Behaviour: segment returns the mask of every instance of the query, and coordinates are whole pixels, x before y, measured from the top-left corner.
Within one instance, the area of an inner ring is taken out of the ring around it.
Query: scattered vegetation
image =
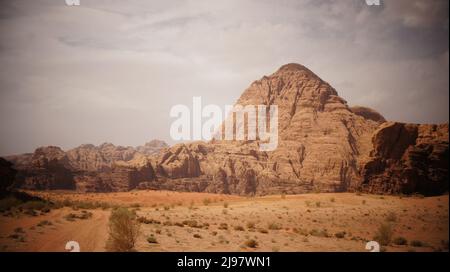
[[[134,247],[139,233],[139,224],[136,219],[136,215],[127,209],[125,208],[119,208],[112,211],[109,221],[109,240],[107,244],[107,249],[110,251],[125,252],[134,251]]]
[[[258,232],[265,234],[269,233],[267,232],[269,231],[263,228],[261,228],[257,230],[260,231]]]
[[[325,229],[320,230],[314,229],[313,229],[308,233],[312,236],[321,237],[330,237],[330,235],[329,235],[327,230]]]
[[[239,231],[244,231],[244,228],[242,226],[238,225],[236,225],[235,227],[234,225],[234,230]]]
[[[64,218],[68,221],[75,221],[76,219],[80,219],[82,220],[91,218],[93,214],[90,212],[84,210],[80,212],[82,213],[77,214],[75,213],[71,213],[67,214]]]
[[[219,229],[224,230],[228,230],[228,224],[226,223],[221,223],[220,222]]]
[[[258,247],[258,243],[257,241],[253,239],[248,239],[250,240],[246,240],[244,244],[245,246],[250,248],[254,248]]]
[[[283,227],[282,226],[274,222],[272,222],[268,224],[268,229],[271,230],[279,230]]]
[[[393,229],[391,224],[387,223],[384,223],[380,225],[374,238],[374,240],[381,244],[381,245],[386,246],[390,244],[393,234]]]
[[[423,247],[427,245],[423,242],[418,240],[414,240],[410,242],[410,245],[414,247]]]
[[[389,222],[393,222],[397,221],[397,215],[393,212],[389,212],[386,217],[386,221]]]
[[[42,220],[44,221],[40,221],[37,225],[39,227],[48,226],[53,225],[52,222],[51,222],[47,220]]]
[[[396,245],[407,245],[408,243],[407,239],[403,237],[398,237],[394,239],[393,242]]]
[[[147,238],[147,242],[151,244],[156,244],[158,243],[156,238],[155,238],[153,234],[152,234],[148,237]]]

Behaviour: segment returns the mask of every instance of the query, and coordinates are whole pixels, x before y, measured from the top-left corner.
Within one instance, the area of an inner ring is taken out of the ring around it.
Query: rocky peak
[[[136,147],[136,150],[141,153],[147,155],[153,155],[158,154],[160,150],[170,147],[164,141],[158,140],[153,140],[151,141],[146,143],[142,146],[140,146]]]

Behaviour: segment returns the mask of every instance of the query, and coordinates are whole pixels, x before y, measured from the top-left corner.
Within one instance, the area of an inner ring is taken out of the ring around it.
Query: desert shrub
[[[196,234],[193,235],[194,238],[200,239],[203,237],[201,235],[196,233]]]
[[[345,238],[346,232],[344,231],[340,231],[342,232],[335,233],[335,237],[340,239]]]
[[[64,216],[64,218],[68,221],[75,221],[76,217],[77,218],[76,214],[72,213],[70,213]]]
[[[75,221],[77,219],[87,219],[91,218],[93,214],[90,212],[83,210],[82,212],[78,214],[74,213],[70,213],[63,217],[67,220],[70,221]]]
[[[389,222],[393,222],[397,221],[397,215],[393,212],[389,212],[386,217],[386,221]]]
[[[37,226],[41,227],[43,226],[45,226],[49,225],[47,226],[53,225],[52,222],[51,222],[47,220],[42,220],[44,221],[40,221],[37,225]]]
[[[29,201],[25,203],[20,206],[24,209],[31,210],[42,210],[46,208],[50,208],[48,207],[48,203],[41,201]]]
[[[172,225],[179,227],[184,227],[184,224],[180,222],[176,222]]]
[[[278,224],[274,222],[272,222],[268,224],[268,229],[271,230],[280,230],[282,227]]]
[[[229,205],[226,201],[223,205],[224,208],[228,208]]]
[[[253,239],[248,239],[250,240],[245,241],[244,245],[250,248],[256,248],[258,246],[258,242],[257,241]]]
[[[148,237],[147,238],[147,242],[151,244],[155,244],[158,243],[156,238],[152,235]]]
[[[257,230],[260,231],[258,232],[265,234],[269,233],[268,232],[268,230],[261,228]]]
[[[19,227],[18,227],[14,229],[14,232],[17,233],[24,233],[24,232],[23,228]]]
[[[9,210],[14,207],[18,206],[22,204],[22,201],[14,197],[5,197],[7,198],[0,199],[0,211],[5,211]]]
[[[228,230],[228,224],[226,223],[221,223],[220,222],[219,229],[224,230]]]
[[[132,208],[139,208],[142,206],[138,203],[134,203],[129,206]]]
[[[312,229],[309,233],[310,235],[318,237],[329,237],[329,235],[326,229],[319,230],[315,229]]]
[[[164,207],[164,210],[168,211],[166,210],[170,210],[170,206],[168,205],[164,205],[163,209]]]
[[[414,240],[410,242],[410,245],[414,247],[424,247],[425,245],[425,243],[421,241],[417,240]]]
[[[330,197],[330,202],[334,203],[335,202],[335,198],[333,196],[331,199]]]
[[[183,224],[193,228],[199,228],[201,227],[196,220],[186,220],[182,222]]]
[[[211,200],[208,198],[204,198],[206,199],[203,199],[203,203],[206,207],[207,206],[211,203]]]
[[[393,232],[392,224],[386,223],[380,225],[374,238],[374,240],[381,244],[381,245],[386,246],[390,244],[392,238]]]
[[[246,225],[248,229],[254,229],[256,225],[255,222],[250,221],[249,223],[248,221]]]
[[[309,234],[307,230],[302,228],[293,228],[293,230],[292,228],[293,232],[301,235],[306,236]]]
[[[136,215],[131,212],[125,208],[119,208],[112,211],[109,220],[109,240],[106,248],[110,251],[124,252],[133,251],[137,238],[139,234],[139,223],[135,219]]]
[[[398,237],[394,239],[393,242],[396,245],[407,245],[408,243],[407,239],[403,237]]]
[[[174,224],[169,220],[166,221],[162,224],[165,226],[171,226]]]
[[[236,226],[234,226],[234,230],[239,231],[244,231],[244,228],[242,226],[238,225]]]
[[[315,203],[317,205],[315,206],[319,208],[321,205],[321,203],[322,202],[318,201]]]

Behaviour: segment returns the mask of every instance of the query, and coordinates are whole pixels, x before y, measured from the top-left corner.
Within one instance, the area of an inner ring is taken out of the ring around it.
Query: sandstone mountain
[[[234,142],[220,141],[174,146],[159,158],[158,174],[172,179],[181,177],[186,178],[199,177],[210,181],[204,190],[211,192],[242,194],[295,193],[303,193],[313,191],[329,192],[334,191],[345,191],[356,187],[360,180],[359,171],[361,163],[368,160],[371,147],[370,139],[372,134],[383,120],[356,114],[350,109],[345,100],[339,97],[335,89],[308,69],[298,64],[289,64],[281,67],[278,71],[255,82],[244,92],[236,103],[240,105],[279,105],[279,147],[273,152],[259,152],[258,142]]]
[[[344,99],[340,97],[335,89],[304,66],[297,64],[286,64],[274,73],[252,83],[236,102],[240,105],[278,105],[278,148],[274,151],[260,151],[261,141],[234,141],[216,140],[177,145],[170,147],[160,141],[153,141],[137,148],[115,146],[111,144],[104,144],[100,146],[84,145],[66,152],[54,147],[39,149],[34,153],[8,158],[19,171],[15,183],[16,187],[36,189],[52,189],[63,188],[84,191],[119,191],[142,188],[252,195],[279,193],[336,192],[360,190],[377,193],[421,193],[430,195],[443,193],[448,190],[448,125],[417,125],[386,122],[385,118],[375,110],[364,107],[350,107]]]

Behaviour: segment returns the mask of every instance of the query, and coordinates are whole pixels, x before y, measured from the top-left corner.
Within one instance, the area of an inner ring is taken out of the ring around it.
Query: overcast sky
[[[192,96],[202,96],[204,104],[232,105],[251,82],[275,71],[283,64],[295,62],[305,65],[337,89],[338,93],[352,105],[364,105],[378,110],[389,120],[419,123],[434,123],[449,122],[449,31],[448,0],[385,0],[380,7],[366,5],[364,0],[256,0],[252,1],[236,0],[217,1],[211,0],[172,1],[138,0],[81,0],[81,6],[67,7],[64,0],[0,0],[0,155],[31,152],[38,146],[57,145],[67,149],[86,143],[99,144],[103,142],[135,146],[156,138],[172,143],[169,134],[171,119],[169,115],[170,108],[176,104],[192,105]]]

